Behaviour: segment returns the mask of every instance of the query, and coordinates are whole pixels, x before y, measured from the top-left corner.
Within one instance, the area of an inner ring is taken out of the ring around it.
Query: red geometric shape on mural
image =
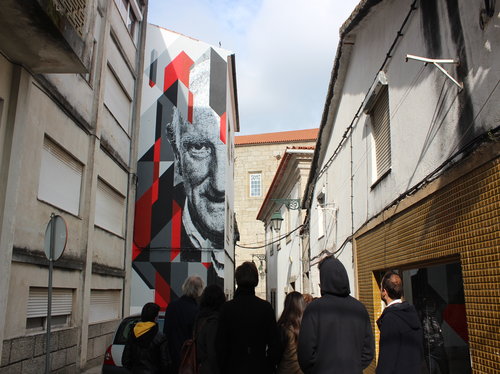
[[[132,261],[134,261],[141,252],[141,251],[134,242],[133,244]]]
[[[220,118],[220,139],[225,145],[226,143],[226,112],[224,112]]]
[[[177,55],[171,63],[165,67],[164,76],[164,84],[163,91],[165,92],[175,81],[179,80],[189,89],[189,76],[190,68],[193,64],[193,60],[183,51]]]
[[[151,202],[152,194],[152,188],[149,188],[136,202],[135,208],[134,229],[134,242],[138,249],[138,250],[142,247],[147,247],[151,240],[151,218],[152,206]]]
[[[173,200],[172,213],[172,218],[171,223],[172,221],[171,244],[171,252],[170,261],[172,261],[180,254],[181,240],[182,215],[182,210],[175,200]]]
[[[155,85],[155,82],[151,80],[149,80],[149,86],[152,87]]]
[[[170,300],[170,287],[169,285],[160,274],[159,272],[156,272],[155,277],[155,303],[160,306],[161,310],[165,310]]]
[[[211,262],[202,262],[203,266],[204,265],[208,270],[212,264]]]
[[[466,342],[468,342],[468,335],[467,328],[466,313],[465,304],[448,304],[448,305],[443,312],[443,318],[452,329]]]
[[[188,122],[192,123],[193,121],[193,103],[194,101],[193,94],[190,90],[188,93]]]
[[[158,179],[153,182],[152,189],[151,197],[152,199],[151,204],[154,204],[158,199],[159,184],[159,180]]]

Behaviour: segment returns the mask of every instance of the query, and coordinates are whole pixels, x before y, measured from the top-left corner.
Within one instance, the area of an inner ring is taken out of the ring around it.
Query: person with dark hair
[[[380,331],[379,352],[379,356],[376,371],[377,374],[395,373],[416,374],[420,373],[423,365],[423,336],[421,324],[416,310],[414,306],[403,300],[403,283],[400,275],[392,271],[388,271],[383,277],[381,283],[381,298],[387,305],[377,322],[378,327]]]
[[[221,306],[225,303],[226,299],[223,291],[219,286],[214,284],[206,287],[201,296],[200,305],[200,310],[195,325],[196,346],[197,352],[197,359],[199,366],[199,374],[219,374],[220,370],[217,361],[215,346],[215,342]]]
[[[374,349],[374,340],[369,316],[365,307],[361,302],[350,296],[349,280],[346,269],[340,261],[332,256],[328,256],[319,263],[321,297],[312,301],[305,309],[299,334],[298,347],[298,358],[301,369],[305,374],[316,373],[339,373],[360,374],[373,361]]]
[[[217,359],[223,374],[256,374],[267,374],[274,373],[279,359],[279,338],[275,315],[270,303],[255,296],[255,288],[258,284],[258,272],[254,262],[244,262],[235,270],[235,276],[237,287],[233,300],[227,302],[222,306],[216,340]]]
[[[198,304],[198,300],[204,288],[204,281],[198,276],[194,275],[186,278],[182,286],[183,295],[179,298],[171,302],[166,309],[165,316],[164,332],[169,342],[170,355],[172,359],[173,370],[176,374],[178,371],[181,359],[181,350],[184,342],[192,337],[195,320],[199,310]]]
[[[156,321],[160,308],[156,303],[148,303],[143,306],[141,314],[141,321],[135,324],[127,340],[122,356],[122,365],[134,374],[168,374],[173,373],[171,370],[171,361],[168,349],[167,340],[163,333],[159,331]]]
[[[303,293],[303,298],[305,302],[305,304],[306,306],[310,304],[314,299],[312,295],[307,293],[305,293],[304,295]]]
[[[303,374],[298,363],[297,350],[298,337],[303,313],[306,306],[306,303],[302,294],[298,292],[294,291],[286,295],[284,303],[284,309],[278,321],[278,325],[282,339],[282,345],[284,351],[278,366],[277,374]]]

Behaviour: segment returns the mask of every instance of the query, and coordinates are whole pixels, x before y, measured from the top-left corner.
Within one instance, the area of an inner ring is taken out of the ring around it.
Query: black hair
[[[141,313],[141,321],[144,322],[154,322],[160,310],[160,306],[155,303],[151,302],[150,303],[146,303],[143,307]]]
[[[389,271],[384,274],[382,279],[381,284],[382,289],[385,289],[388,295],[392,300],[399,299],[403,296],[403,284],[401,276],[397,273],[393,271]]]
[[[213,284],[206,287],[203,292],[201,296],[200,305],[200,309],[218,310],[226,300],[225,295],[222,289],[217,284]]]
[[[235,275],[236,282],[239,287],[250,287],[255,288],[258,284],[259,281],[258,276],[258,271],[256,265],[252,262],[246,261],[236,268]]]

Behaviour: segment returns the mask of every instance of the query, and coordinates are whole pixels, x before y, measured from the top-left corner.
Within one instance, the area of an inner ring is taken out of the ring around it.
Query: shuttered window
[[[30,287],[27,310],[27,318],[40,317],[46,317],[48,312],[48,288]],[[70,315],[72,311],[73,291],[72,289],[53,288],[52,293],[52,305],[51,314],[52,316],[61,315]]]
[[[89,323],[94,323],[116,319],[120,317],[121,306],[120,299],[121,290],[91,290],[90,302],[89,319]]]
[[[391,168],[391,152],[390,129],[390,124],[389,101],[387,85],[384,85],[381,89],[370,113],[371,117],[372,129],[375,148],[375,154],[377,174],[377,178],[381,177]]]
[[[125,205],[125,197],[117,192],[101,179],[98,179],[96,197],[95,220],[95,225],[123,237]]]
[[[38,198],[66,211],[75,215],[79,215],[80,198],[83,169],[83,165],[75,159],[68,153],[49,139],[45,138],[42,152],[38,191]]]
[[[131,100],[122,86],[118,77],[113,72],[109,66],[107,67],[105,78],[105,82],[104,103],[119,124],[127,134],[129,134],[131,113]]]

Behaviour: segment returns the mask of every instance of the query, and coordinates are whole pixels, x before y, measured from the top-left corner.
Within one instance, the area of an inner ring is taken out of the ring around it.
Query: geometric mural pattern
[[[151,58],[145,72],[145,84],[143,89],[139,144],[132,266],[144,288],[154,291],[154,301],[164,309],[170,301],[182,296],[181,285],[187,276],[196,274],[203,278],[207,284],[216,283],[223,287],[224,267],[224,249],[219,237],[224,237],[225,203],[224,169],[226,165],[226,91],[227,61],[209,45],[184,37],[179,37],[186,48],[179,48],[179,41],[173,51],[159,43],[144,54]]]

